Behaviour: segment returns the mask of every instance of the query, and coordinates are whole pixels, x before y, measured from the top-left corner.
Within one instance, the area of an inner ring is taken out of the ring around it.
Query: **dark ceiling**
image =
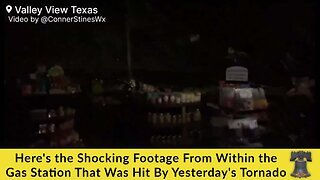
[[[206,1],[202,0],[186,1],[141,0],[127,1],[115,0],[117,1],[85,2],[81,3],[77,1],[76,5],[83,6],[99,7],[99,15],[107,16],[107,22],[102,24],[54,24],[40,25],[9,23],[6,19],[5,28],[5,59],[6,71],[8,75],[24,72],[30,72],[37,63],[53,64],[58,63],[63,64],[64,67],[85,73],[114,71],[127,69],[126,54],[125,17],[129,17],[129,22],[131,29],[132,61],[134,70],[161,71],[206,72],[214,74],[226,66],[225,56],[229,46],[247,52],[249,56],[248,61],[252,71],[263,81],[266,78],[276,79],[284,73],[279,62],[284,58],[286,52],[290,52],[293,56],[304,64],[306,69],[313,67],[315,42],[314,5],[313,1],[286,0],[276,1],[241,0],[231,1],[216,0]],[[190,41],[190,37],[199,35],[197,41]],[[55,6],[67,4],[54,3]]]

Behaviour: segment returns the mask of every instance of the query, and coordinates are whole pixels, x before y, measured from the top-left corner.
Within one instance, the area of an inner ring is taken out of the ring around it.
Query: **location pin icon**
[[[10,13],[12,9],[12,6],[8,5],[6,7],[7,12]]]

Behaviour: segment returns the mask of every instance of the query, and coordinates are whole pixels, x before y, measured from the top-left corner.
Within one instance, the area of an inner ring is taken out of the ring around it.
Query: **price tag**
[[[226,69],[226,80],[229,81],[248,81],[248,69],[244,67],[240,66],[233,66]]]

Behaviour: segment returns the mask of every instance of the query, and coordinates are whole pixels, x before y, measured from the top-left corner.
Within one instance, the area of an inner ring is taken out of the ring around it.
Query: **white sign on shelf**
[[[257,119],[256,119],[252,117],[245,117],[247,118],[236,119],[238,120],[229,119],[228,122],[228,128],[231,129],[241,129],[245,128],[250,129],[254,129],[258,128],[258,124]]]
[[[248,69],[244,67],[240,66],[233,66],[226,69],[226,81],[248,81]]]

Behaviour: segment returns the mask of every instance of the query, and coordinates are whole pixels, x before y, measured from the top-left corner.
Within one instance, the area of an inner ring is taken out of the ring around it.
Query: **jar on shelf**
[[[171,123],[171,114],[170,113],[166,113],[165,116],[165,124],[166,124],[170,125]]]
[[[176,99],[175,102],[177,104],[181,104],[182,103],[181,98],[182,97],[177,96],[179,97],[174,98]]]
[[[48,114],[48,118],[53,118],[57,117],[57,112],[56,111],[52,109],[53,110],[50,110]]]
[[[186,103],[187,99],[187,97],[186,93],[181,93],[181,103]]]
[[[173,104],[173,102],[174,104],[176,99],[175,96],[173,94],[171,96],[170,94],[169,102]]]
[[[153,113],[152,116],[152,121],[153,125],[159,124],[158,123],[158,115],[155,113]]]
[[[182,124],[183,123],[183,119],[182,115],[178,115],[177,118],[178,116],[178,124]]]
[[[175,115],[173,115],[171,121],[174,126],[177,124],[177,116]]]
[[[196,102],[201,102],[201,92],[196,92],[195,94]]]
[[[193,120],[196,122],[201,120],[201,113],[199,109],[195,109],[197,110],[193,113]]]
[[[160,125],[164,125],[165,121],[164,122],[165,118],[164,120],[164,114],[162,113],[160,113],[159,118]]]
[[[168,95],[164,95],[163,98],[163,103],[169,103],[169,96]]]
[[[39,125],[38,134],[45,134],[49,131],[47,131],[47,126],[48,128],[47,124],[41,124]]]
[[[50,124],[49,127],[49,131],[50,133],[54,133],[56,128],[55,125],[56,124]]]

